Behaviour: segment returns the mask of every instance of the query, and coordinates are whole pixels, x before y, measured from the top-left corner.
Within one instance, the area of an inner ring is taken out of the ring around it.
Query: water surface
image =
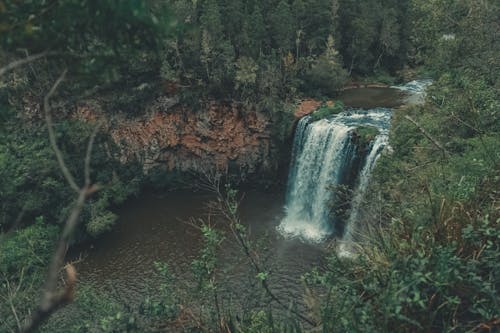
[[[119,217],[116,228],[82,251],[84,260],[76,265],[81,281],[91,283],[102,290],[110,291],[119,299],[128,303],[140,303],[144,298],[148,289],[155,285],[154,261],[167,262],[178,280],[182,282],[179,286],[188,288],[192,287],[193,277],[190,267],[192,260],[196,258],[202,245],[202,238],[198,226],[201,221],[215,223],[216,218],[210,215],[206,203],[214,198],[210,195],[197,193],[177,192],[162,196],[147,194],[138,199],[130,201],[118,211]],[[269,281],[273,291],[288,302],[302,303],[303,286],[300,282],[301,275],[320,263],[325,252],[322,246],[303,243],[297,240],[285,240],[274,230],[283,215],[284,193],[269,193],[254,191],[244,194],[240,211],[242,222],[248,226],[251,238],[259,241],[259,255],[269,277]],[[226,301],[245,302],[252,298],[250,287],[257,287],[256,273],[249,264],[227,227],[219,224],[216,228],[226,232],[226,238],[219,250],[220,268],[220,284],[224,286],[222,293]]]

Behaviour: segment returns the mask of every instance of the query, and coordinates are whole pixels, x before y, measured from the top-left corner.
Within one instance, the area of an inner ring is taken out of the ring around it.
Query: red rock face
[[[252,111],[246,111],[235,105],[223,105],[211,102],[206,109],[196,112],[180,107],[166,110],[162,107],[161,102],[157,102],[151,109],[151,113],[146,117],[140,119],[126,120],[113,119],[114,126],[109,129],[111,135],[114,141],[121,149],[121,160],[125,162],[136,158],[143,164],[146,171],[153,166],[165,166],[168,170],[195,171],[204,171],[216,168],[222,171],[228,170],[230,165],[248,173],[272,169],[270,128],[268,119],[263,113]]]
[[[320,107],[322,103],[316,100],[312,99],[308,99],[300,102],[296,110],[295,111],[294,116],[297,118],[301,118],[307,115],[308,115],[314,111],[319,107]]]

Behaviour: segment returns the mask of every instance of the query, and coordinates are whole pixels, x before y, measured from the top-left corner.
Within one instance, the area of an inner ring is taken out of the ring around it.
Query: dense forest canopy
[[[289,320],[280,321],[265,306],[250,313],[236,314],[213,303],[214,286],[211,278],[218,264],[216,252],[222,237],[216,229],[203,228],[205,248],[193,266],[202,286],[199,300],[205,312],[191,328],[195,331],[222,331],[224,322],[228,332],[297,332],[309,330],[312,322],[323,332],[475,332],[499,330],[500,233],[498,201],[499,175],[500,13],[497,0],[142,0],[0,0],[0,300],[0,332],[23,331],[38,303],[59,236],[75,206],[75,192],[67,184],[53,150],[44,115],[47,103],[51,109],[58,146],[78,186],[85,184],[84,159],[96,125],[70,116],[80,101],[98,100],[105,113],[135,117],[145,114],[144,104],[159,96],[178,97],[183,106],[202,112],[206,101],[215,100],[244,104],[248,113],[259,110],[269,115],[274,139],[284,143],[293,116],[288,112],[299,98],[312,97],[322,100],[333,99],[348,81],[367,80],[394,84],[410,73],[433,79],[425,104],[395,110],[390,140],[394,152],[384,154],[378,163],[361,218],[371,225],[356,257],[345,260],[332,251],[325,269],[312,272],[303,278],[308,287],[322,291],[315,295],[317,309],[307,323],[308,313],[290,312]],[[64,320],[47,317],[38,329],[43,332],[78,332],[167,331],[182,307],[166,265],[157,263],[161,288],[138,309],[100,298],[93,286],[82,286],[75,299],[76,314]],[[118,148],[103,129],[96,134],[90,166],[93,181],[101,188],[83,204],[78,226],[71,234],[71,245],[98,237],[111,229],[118,219],[113,209],[157,179],[145,174],[140,162],[120,163]],[[233,189],[225,192],[232,221],[238,221]],[[243,241],[244,227],[236,222],[238,238],[248,256],[250,244]],[[48,101],[48,93],[65,70],[64,80]],[[256,276],[266,289],[267,272],[261,272]]]

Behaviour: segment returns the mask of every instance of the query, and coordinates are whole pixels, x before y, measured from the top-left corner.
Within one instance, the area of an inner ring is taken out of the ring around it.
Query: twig
[[[26,64],[32,62],[50,55],[54,54],[55,53],[50,53],[45,51],[45,52],[40,53],[32,55],[22,59],[16,60],[12,62],[1,68],[0,69],[0,77],[7,73],[8,72],[16,68]]]
[[[12,292],[12,287],[11,289],[9,281],[6,277],[5,280],[8,291],[9,296],[8,297],[8,301],[12,312],[16,321],[17,326],[20,331],[22,327],[18,316],[12,300],[19,289],[19,288],[14,292]]]
[[[58,146],[56,140],[55,132],[54,132],[51,113],[50,112],[50,105],[49,101],[52,96],[55,92],[60,84],[64,80],[67,70],[64,70],[54,84],[44,99],[44,106],[45,118],[48,130],[50,143],[56,155],[57,160],[63,174],[72,189],[78,193],[80,190],[73,177],[66,165],[64,161],[63,155]]]
[[[239,227],[241,223],[237,213],[239,205],[239,202],[230,202],[221,192],[219,187],[220,183],[220,179],[217,177],[208,179],[207,184],[212,184],[211,190],[216,194],[218,201],[217,209],[222,216],[229,222],[229,227],[235,238],[256,272],[257,273],[264,272],[259,262],[258,256],[252,249],[246,238],[241,232]],[[262,279],[261,284],[267,295],[279,305],[286,310],[290,311],[300,319],[315,327],[318,324],[295,309],[291,308],[276,295],[271,289],[266,279]]]
[[[85,187],[89,187],[91,185],[90,172],[90,164],[92,152],[93,147],[96,136],[102,124],[103,123],[99,123],[95,126],[88,143],[86,153],[84,166],[85,182]]]
[[[426,131],[421,125],[417,123],[414,119],[407,115],[405,115],[405,119],[406,119],[416,126],[422,133],[426,137],[439,149],[442,151],[444,156],[450,155],[449,154],[449,152],[445,149],[443,145],[441,144]]]

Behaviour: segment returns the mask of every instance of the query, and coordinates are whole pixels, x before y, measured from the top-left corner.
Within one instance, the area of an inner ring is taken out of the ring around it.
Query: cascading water
[[[369,181],[370,174],[381,151],[387,143],[391,114],[390,110],[385,108],[377,108],[366,111],[362,110],[350,110],[339,114],[330,119],[324,119],[312,123],[310,116],[301,119],[298,124],[294,141],[287,193],[286,206],[286,216],[277,229],[285,236],[300,237],[310,241],[321,241],[337,230],[345,229],[347,234],[352,232],[349,226],[339,228],[339,223],[347,223],[356,219],[356,215]],[[347,185],[354,189],[351,205],[351,213],[346,222],[332,214],[331,203],[334,198],[330,186]],[[355,129],[361,126],[369,126],[377,128],[378,134],[366,152],[360,151],[361,147],[356,141]]]
[[[422,79],[420,80],[414,80],[402,85],[392,86],[391,88],[398,89],[407,93],[405,100],[405,104],[411,104],[416,105],[425,103],[426,92],[426,88],[432,84],[432,79]]]

